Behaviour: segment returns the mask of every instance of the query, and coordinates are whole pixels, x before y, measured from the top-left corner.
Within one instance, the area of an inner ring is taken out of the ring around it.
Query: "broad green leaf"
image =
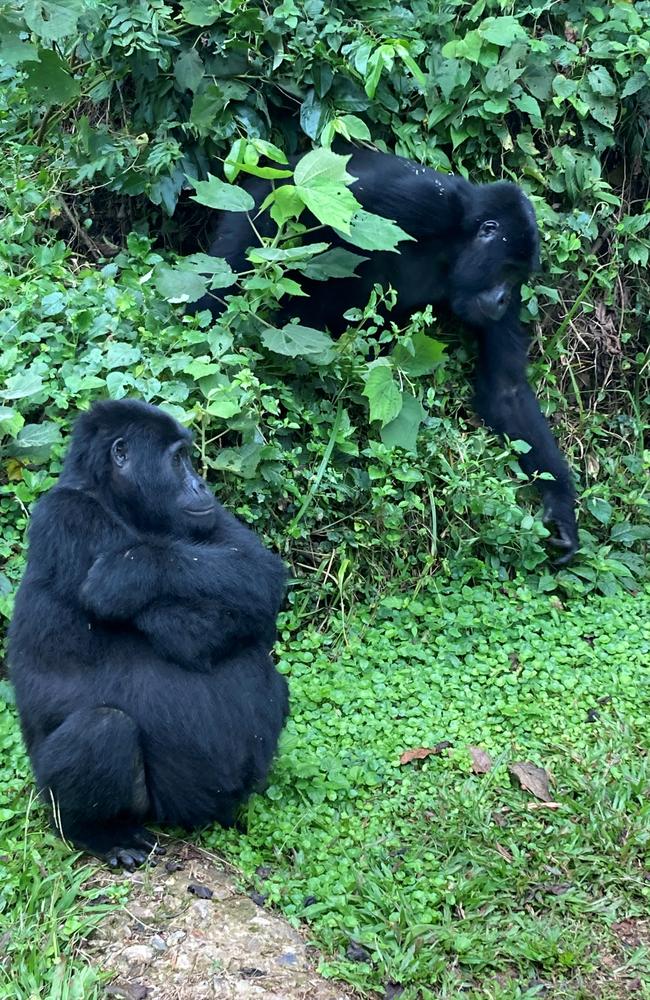
[[[316,363],[327,363],[331,358],[331,353],[334,345],[331,337],[325,332],[297,324],[286,324],[282,329],[274,328],[267,328],[262,334],[262,342],[267,348],[275,353],[290,357],[303,357]]]
[[[0,15],[0,61],[15,67],[27,61],[39,61],[38,48],[30,42],[20,38],[19,29],[6,18]]]
[[[189,90],[195,92],[205,73],[205,67],[196,49],[192,48],[182,53],[176,61],[174,68],[174,76],[181,90]]]
[[[242,100],[246,97],[249,88],[244,84],[238,81],[233,80],[213,83],[195,94],[190,115],[190,123],[203,135],[210,134],[211,129],[221,113],[231,100]]]
[[[524,94],[513,99],[513,104],[521,111],[529,115],[533,124],[540,126],[543,124],[542,113],[538,101],[531,95]]]
[[[0,392],[0,397],[4,399],[14,399],[27,398],[39,394],[43,388],[42,378],[38,375],[26,372],[11,376],[6,379],[5,386]]]
[[[397,244],[401,241],[414,239],[393,222],[361,209],[356,211],[351,221],[349,232],[340,232],[341,236],[348,242],[364,250],[384,250],[397,252]]]
[[[296,191],[304,204],[321,223],[348,232],[352,216],[359,206],[357,200],[347,186],[354,179],[345,168],[350,157],[337,154],[325,149],[317,149],[305,155],[297,164],[294,173],[294,182]]]
[[[378,362],[369,372],[363,393],[368,398],[370,410],[370,420],[380,422],[383,428],[397,417],[402,407],[402,395],[397,384],[394,379],[392,369],[388,362]]]
[[[576,93],[577,89],[577,83],[573,80],[568,78],[562,74],[557,74],[552,81],[552,88],[554,93],[559,97],[565,99]]]
[[[336,185],[329,180],[313,181],[308,187],[297,186],[297,191],[304,204],[322,224],[330,226],[349,234],[352,217],[360,205],[352,193],[348,188]]]
[[[472,30],[467,33],[463,39],[455,40],[446,43],[442,49],[442,55],[446,58],[465,60],[472,63],[478,63],[480,58],[483,45],[483,39],[477,30]]]
[[[14,438],[24,425],[24,418],[18,411],[10,407],[0,406],[0,436],[8,435]]]
[[[650,73],[643,71],[638,71],[631,75],[626,82],[621,94],[621,98],[625,98],[636,93],[644,87],[650,85]],[[0,56],[3,51],[0,48]]]
[[[420,87],[425,90],[427,81],[427,77],[417,64],[411,55],[406,45],[399,43],[395,43],[395,52],[401,59],[409,70]]]
[[[324,149],[315,149],[308,153],[299,160],[294,171],[294,182],[297,187],[308,187],[323,180],[328,180],[335,184],[343,185],[350,184],[354,178],[346,170],[350,155],[340,155]]]
[[[80,15],[88,5],[82,0],[26,0],[22,7],[22,13],[28,28],[46,44],[59,41],[74,34],[77,28],[78,20]]]
[[[272,247],[257,247],[253,248],[248,251],[248,257],[253,263],[274,262],[283,262],[287,263],[301,261],[307,259],[311,260],[313,256],[319,254],[328,249],[329,243],[323,243],[306,244],[293,248],[283,249]]]
[[[297,219],[300,215],[304,208],[304,202],[294,185],[287,184],[278,187],[267,196],[260,209],[265,210],[270,207],[270,214],[274,222],[279,226],[291,219]]]
[[[142,354],[140,348],[129,343],[116,341],[108,344],[105,357],[105,365],[107,369],[115,369],[123,367],[130,368],[141,360]]]
[[[318,97],[313,88],[308,91],[307,96],[303,102],[300,109],[300,124],[303,131],[313,140],[317,140],[323,128],[326,124],[331,114],[329,106]]]
[[[61,438],[61,431],[59,425],[53,422],[45,422],[38,424],[26,424],[19,432],[11,447],[11,453],[15,455],[25,455],[37,453],[43,458],[48,454],[53,445],[59,442]]]
[[[187,23],[195,26],[204,27],[212,25],[218,18],[223,4],[215,2],[205,2],[205,0],[183,0],[181,13],[183,20]]]
[[[371,133],[366,123],[361,119],[353,115],[344,115],[335,119],[336,126],[336,130],[347,139],[358,139],[364,141],[371,141]]]
[[[238,448],[227,448],[219,450],[214,458],[209,461],[208,465],[217,470],[227,471],[246,479],[254,477],[262,455],[263,445],[256,442],[250,442]]]
[[[374,98],[379,81],[383,70],[386,69],[389,73],[393,66],[395,53],[394,45],[389,44],[382,44],[372,54],[368,62],[368,75],[366,76],[365,89],[366,93],[371,100]]]
[[[526,39],[527,35],[524,29],[516,18],[512,16],[501,16],[499,17],[488,17],[480,24],[478,31],[482,38],[493,44],[504,47],[510,47],[514,41],[521,39]]]
[[[430,374],[444,359],[446,345],[423,333],[415,333],[411,339],[414,350],[413,355],[404,344],[398,344],[391,356],[394,365],[410,376],[415,377]]]
[[[192,200],[211,208],[224,211],[245,212],[253,210],[255,206],[254,198],[243,188],[228,184],[208,173],[208,181],[195,181],[196,194],[192,196]]]
[[[79,83],[73,78],[68,69],[66,62],[54,51],[42,50],[40,54],[40,61],[36,63],[30,63],[25,70],[25,84],[27,88],[36,99],[50,105],[65,104],[76,98],[80,92]]]
[[[212,397],[206,406],[206,410],[212,415],[225,419],[231,418],[241,411],[241,402],[236,394],[224,392],[213,398]]]
[[[237,275],[224,258],[216,257],[203,253],[195,253],[179,260],[176,267],[183,272],[190,272],[194,274],[209,275],[211,279],[211,288],[222,288],[229,287],[237,281]]]
[[[258,137],[252,137],[247,141],[262,155],[278,163],[285,164],[289,163],[287,157],[283,150],[276,145],[269,141]]]
[[[208,279],[181,267],[171,267],[165,264],[158,264],[155,271],[155,286],[160,295],[170,303],[179,303],[194,302],[201,298],[207,290],[208,284]]]
[[[594,497],[590,497],[585,500],[585,505],[590,512],[600,523],[605,524],[609,523],[613,514],[613,507],[609,502],[601,498]]]
[[[355,270],[358,266],[369,258],[358,255],[341,247],[336,247],[331,250],[324,252],[298,269],[308,278],[314,280],[326,280],[330,278],[342,278],[349,277],[355,274]]]
[[[115,399],[123,399],[128,393],[129,389],[134,386],[134,380],[130,373],[122,371],[112,371],[106,377],[106,385],[110,398]]]
[[[284,169],[276,167],[251,165],[246,163],[239,164],[239,169],[248,174],[265,179],[284,179],[292,176],[292,171],[288,169]]]
[[[402,393],[402,406],[397,417],[381,429],[380,434],[382,442],[389,447],[399,447],[410,453],[417,452],[417,439],[420,426],[427,415],[419,399],[407,393]]]
[[[597,65],[588,72],[587,77],[589,83],[593,91],[605,97],[612,97],[616,95],[617,87],[608,70],[603,65]]]

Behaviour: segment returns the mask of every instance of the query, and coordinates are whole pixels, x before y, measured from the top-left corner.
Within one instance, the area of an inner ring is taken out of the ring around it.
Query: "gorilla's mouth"
[[[197,508],[184,508],[184,513],[194,517],[203,517],[214,513],[215,508],[214,505],[211,505],[207,507]]]

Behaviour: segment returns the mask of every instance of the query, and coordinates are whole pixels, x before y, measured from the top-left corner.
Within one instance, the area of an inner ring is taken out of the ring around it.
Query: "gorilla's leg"
[[[38,786],[46,802],[52,807],[54,823],[66,839],[107,861],[112,866],[123,865],[128,868],[143,863],[156,845],[156,838],[139,824],[148,811],[149,801],[136,722],[119,709],[100,707],[75,711],[33,751],[33,765]]]

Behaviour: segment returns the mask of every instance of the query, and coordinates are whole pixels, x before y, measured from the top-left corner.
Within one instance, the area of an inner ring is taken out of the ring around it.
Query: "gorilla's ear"
[[[128,450],[126,442],[123,438],[119,437],[111,444],[111,457],[113,462],[117,468],[122,469],[126,464],[128,460]]]

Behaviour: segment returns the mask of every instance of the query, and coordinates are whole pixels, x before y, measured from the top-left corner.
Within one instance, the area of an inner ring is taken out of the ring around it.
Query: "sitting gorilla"
[[[216,821],[225,826],[234,824],[237,807],[267,775],[288,710],[287,682],[275,669],[270,656],[286,576],[280,559],[218,504],[192,466],[189,454],[191,435],[165,412],[137,400],[99,402],[78,419],[60,480],[36,506],[31,520],[28,565],[18,593],[10,632],[9,661],[23,731],[39,790],[52,805],[56,826],[67,839],[113,864],[140,865],[155,846],[155,837],[143,827],[147,820],[194,828]]]
[[[531,451],[519,458],[525,473],[552,473],[553,481],[538,480],[545,507],[545,522],[554,524],[558,533],[551,543],[563,553],[556,564],[566,564],[578,549],[574,492],[569,471],[526,379],[528,339],[519,321],[521,285],[538,265],[539,239],[533,208],[518,186],[504,182],[476,186],[459,177],[441,174],[403,158],[366,149],[353,151],[347,169],[358,179],[351,188],[364,209],[393,220],[416,241],[400,243],[400,253],[373,251],[357,269],[358,276],[336,279],[334,285],[297,276],[309,298],[297,297],[281,310],[281,322],[296,318],[306,325],[329,329],[335,336],[345,329],[344,311],[365,305],[375,282],[398,292],[397,313],[406,314],[432,303],[444,304],[473,331],[478,343],[475,406],[482,419],[497,433],[528,442]],[[236,272],[249,269],[245,251],[257,242],[247,218],[239,214],[222,213],[209,253],[226,259]],[[223,311],[225,289],[205,296],[191,309],[209,308],[216,317]],[[270,182],[254,178],[245,184],[259,208],[270,190]],[[275,229],[267,213],[255,219],[255,228],[261,236],[270,236]],[[333,246],[345,245],[345,235],[325,227],[324,238]],[[309,227],[318,226],[318,221],[309,215],[304,219]]]

